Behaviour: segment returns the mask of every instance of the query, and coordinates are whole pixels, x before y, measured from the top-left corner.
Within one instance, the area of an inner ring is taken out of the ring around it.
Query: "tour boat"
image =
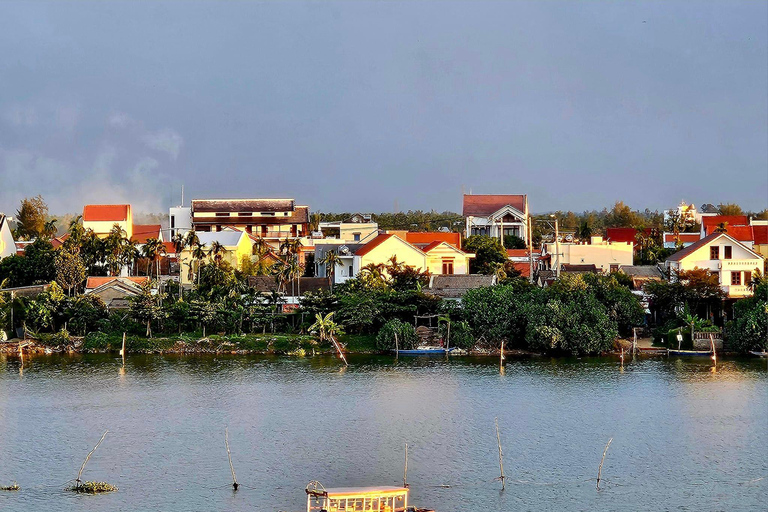
[[[455,347],[446,348],[438,346],[422,346],[415,349],[405,350],[400,349],[395,352],[399,355],[444,355],[452,353],[455,349]]]
[[[433,510],[419,509],[408,505],[408,497],[409,489],[405,487],[387,486],[324,488],[318,481],[311,481],[305,489],[307,496],[307,512],[353,512],[357,511],[376,512],[434,512]]]

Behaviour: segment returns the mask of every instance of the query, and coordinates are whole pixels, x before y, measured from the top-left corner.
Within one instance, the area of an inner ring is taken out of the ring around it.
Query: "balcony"
[[[741,285],[721,285],[721,287],[728,298],[739,298],[744,297],[751,296],[753,292],[752,291],[749,286]]]

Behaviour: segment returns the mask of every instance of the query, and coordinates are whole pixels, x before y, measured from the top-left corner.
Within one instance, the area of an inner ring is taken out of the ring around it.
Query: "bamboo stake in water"
[[[125,365],[125,352],[126,338],[126,334],[124,331],[122,339],[122,347],[120,351],[120,354],[122,358],[122,362],[123,368]]]
[[[502,481],[502,490],[506,489],[505,488],[505,480],[506,478],[504,473],[503,462],[503,453],[501,444],[500,439],[500,435],[498,423],[498,418],[495,418],[495,422],[497,438],[499,457],[500,473],[500,477],[496,479]]]
[[[81,475],[87,463],[92,455],[99,446],[102,443],[108,432],[108,430],[104,432],[104,433],[99,441],[95,446],[88,454],[85,459],[78,473],[76,481],[78,485],[81,483]]]
[[[233,489],[237,492],[239,485],[236,479],[235,471],[233,465],[231,455],[228,438],[228,426],[225,430],[225,441],[229,462],[230,467],[233,480]]]
[[[396,358],[398,358],[399,354],[399,347],[397,333],[394,333],[395,342],[396,348]]]
[[[714,338],[712,334],[709,335],[710,338],[712,351],[712,359],[714,364],[714,368],[716,369],[717,361],[716,346],[715,348]]]
[[[348,363],[342,351],[340,346],[334,336],[330,337],[338,352],[340,356],[344,362],[347,367]]]
[[[600,485],[601,477],[601,473],[605,458],[609,447],[613,439],[614,438],[610,438],[604,450],[600,464],[599,464],[597,480],[597,485],[596,483],[597,490],[600,490],[599,483]]]
[[[408,488],[407,480],[408,462],[408,445],[406,442],[405,447],[405,458],[404,469],[403,486],[404,488]]]
[[[500,358],[500,372],[503,376],[504,372],[504,362],[505,358],[504,353],[504,343],[503,339],[501,343]]]

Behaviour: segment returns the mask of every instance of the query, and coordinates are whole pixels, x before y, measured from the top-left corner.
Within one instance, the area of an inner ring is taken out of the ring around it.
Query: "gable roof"
[[[143,225],[133,224],[132,235],[131,240],[140,244],[144,244],[150,238],[161,239],[161,225],[157,224]]]
[[[598,273],[598,270],[595,264],[562,264],[562,273]]]
[[[445,298],[460,298],[469,290],[484,287],[488,287],[496,284],[496,279],[495,275],[483,275],[474,274],[470,275],[437,275],[431,276],[428,291],[433,294]]]
[[[330,290],[330,282],[328,278],[308,277],[302,277],[296,280],[286,282],[284,295],[290,295],[294,289],[298,294],[299,289],[303,295],[310,291],[314,293]],[[278,286],[274,276],[248,276],[248,285],[258,293],[270,293],[277,290]]]
[[[104,277],[100,276],[88,276],[85,289],[95,289],[112,282],[115,281],[122,283],[131,283],[140,286],[146,283],[149,278],[145,276],[134,276],[130,277],[112,276],[108,276]]]
[[[725,237],[732,241],[735,244],[740,246],[754,255],[761,258],[763,257],[731,236],[726,233],[719,233],[715,232],[701,239],[697,242],[671,255],[666,261],[680,261],[697,250],[713,242],[721,237]]]
[[[107,222],[114,221],[118,222],[128,220],[130,212],[130,205],[126,204],[118,204],[114,205],[85,205],[83,209],[83,221],[90,222]]]
[[[664,242],[672,242],[676,241],[676,238],[680,240],[680,242],[685,243],[694,243],[700,239],[701,237],[700,233],[678,233],[677,237],[674,233],[664,233]]]
[[[461,234],[452,232],[405,232],[405,241],[412,244],[431,244],[437,241],[445,242],[458,248],[461,248]]]
[[[706,230],[708,226],[718,227],[716,226],[721,223],[726,223],[730,226],[744,226],[749,225],[749,220],[747,216],[743,215],[735,215],[731,216],[719,215],[714,215],[710,216],[702,216],[702,227]]]
[[[214,241],[218,241],[222,246],[229,247],[238,245],[241,237],[245,236],[244,231],[234,230],[226,230],[228,231],[212,232],[197,232],[198,240],[199,238],[201,244],[205,246],[210,246]]]
[[[636,266],[622,266],[620,271],[631,277],[636,278],[659,279],[663,279],[663,275],[660,269],[655,265],[640,265]]]
[[[527,199],[525,195],[469,195],[465,194],[463,197],[463,217],[474,216],[487,217],[497,212],[508,205],[524,213]]]
[[[606,240],[614,242],[630,242],[634,243],[636,238],[637,232],[636,228],[618,227],[610,227],[606,229]]]
[[[507,254],[508,258],[527,258],[529,257],[529,253],[527,249],[506,249]]]
[[[768,225],[752,225],[754,236],[754,243],[758,245],[763,245],[768,244]]]
[[[752,242],[754,239],[753,226],[733,225],[726,225],[727,233],[736,239],[743,242],[747,241]],[[705,234],[708,235],[713,233],[717,228],[717,224],[711,225],[705,225]]]
[[[376,238],[365,244],[353,253],[357,256],[363,256],[367,254],[377,247],[396,235],[390,234],[379,234]]]

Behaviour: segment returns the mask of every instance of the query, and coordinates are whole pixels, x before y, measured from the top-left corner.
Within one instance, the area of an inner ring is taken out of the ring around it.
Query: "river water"
[[[37,357],[27,361],[21,373],[18,358],[0,358],[0,485],[18,481],[21,491],[0,493],[0,511],[302,511],[305,507],[304,485],[316,479],[327,487],[402,484],[404,443],[409,443],[409,480],[412,503],[436,508],[438,512],[536,510],[767,510],[768,497],[768,370],[765,360],[720,360],[715,374],[707,358],[644,358],[626,363],[622,372],[617,359],[533,359],[508,361],[502,376],[495,358],[401,359],[373,356],[352,356],[346,370],[336,358],[141,356],[130,357],[122,375],[118,359],[103,355]],[[74,479],[85,456],[107,428],[109,433],[88,464],[82,478],[109,482],[120,487],[117,493],[84,497],[64,490],[66,481]],[[498,416],[508,484],[501,493],[494,420]],[[224,440],[225,427],[229,428],[231,451],[241,490],[233,493]],[[597,470],[607,439],[614,438],[604,462],[602,490],[594,489]]]

